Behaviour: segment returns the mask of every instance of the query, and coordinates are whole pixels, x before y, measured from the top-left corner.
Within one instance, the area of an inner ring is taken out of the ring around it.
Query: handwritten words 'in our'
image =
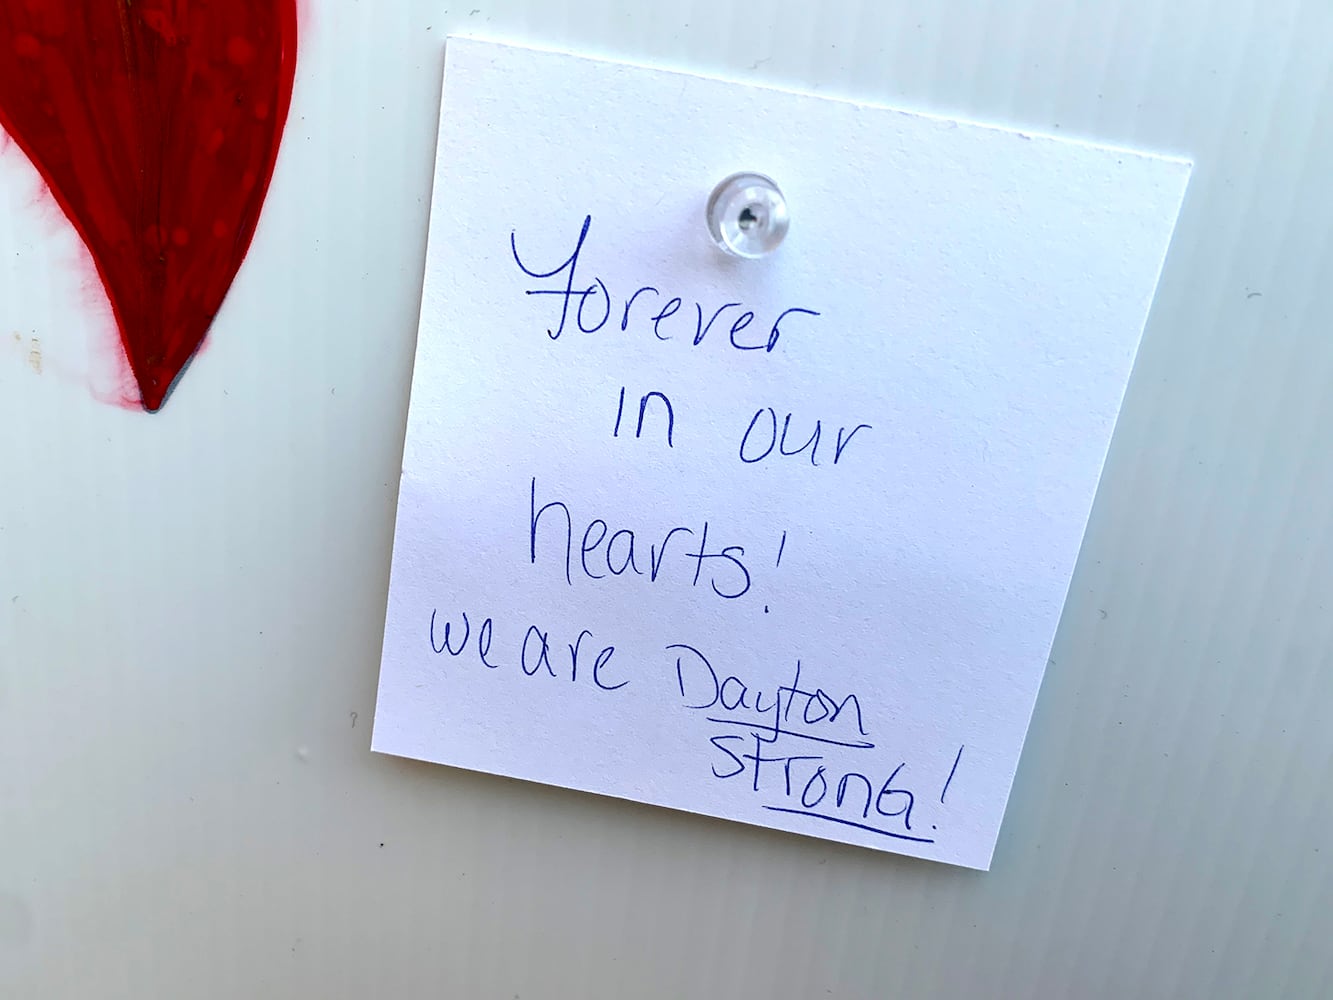
[[[675,332],[663,333],[663,326],[689,335],[692,348],[701,346],[716,326],[720,331],[734,314],[726,334],[729,345],[739,351],[771,354],[781,341],[783,322],[802,317],[819,318],[819,311],[803,307],[787,307],[776,316],[766,336],[753,340],[745,332],[757,315],[740,302],[726,302],[713,308],[707,320],[703,303],[693,302],[693,333],[678,324],[689,320],[667,322],[682,310],[683,299],[675,294],[668,297],[654,285],[641,285],[625,298],[619,310],[613,310],[613,296],[602,278],[596,275],[584,288],[576,273],[593,220],[586,215],[573,252],[556,266],[546,271],[528,265],[519,254],[516,232],[510,234],[511,258],[525,277],[554,281],[557,287],[525,289],[527,296],[556,297],[560,300],[559,321],[545,329],[549,340],[558,341],[571,325],[587,335],[597,333],[612,323],[612,312],[618,311],[620,332],[650,328],[655,341],[677,340]],[[803,420],[790,410],[781,415],[773,405],[757,408],[738,433],[737,457],[746,465],[786,458],[808,460],[811,466],[839,465],[857,433],[874,429],[870,424],[854,420],[827,431],[823,418]],[[630,397],[629,423],[634,423],[634,439],[641,439],[649,414],[657,414],[668,448],[676,445],[677,406],[667,392],[657,387],[638,396],[636,420],[634,397]],[[611,437],[620,438],[623,424],[626,434],[626,386],[620,386]],[[653,312],[654,305],[664,298],[665,302]]]

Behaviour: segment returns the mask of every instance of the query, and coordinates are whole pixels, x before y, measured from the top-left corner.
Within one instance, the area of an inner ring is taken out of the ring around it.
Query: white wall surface
[[[104,404],[109,318],[74,238],[12,145],[0,155],[0,996],[7,998],[315,998],[1322,997],[1333,994],[1333,296],[1333,9],[1329,0],[699,0],[468,0],[457,7],[417,0],[309,0],[294,105],[259,235],[207,345],[162,413],[151,417]],[[368,747],[427,220],[443,36],[459,30],[1181,154],[1195,159],[1194,176],[1129,391],[990,874],[982,874],[615,801],[370,754]]]

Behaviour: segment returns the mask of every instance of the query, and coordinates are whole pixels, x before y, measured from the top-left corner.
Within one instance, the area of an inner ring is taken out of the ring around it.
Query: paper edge
[[[1187,177],[1196,162],[1185,154],[1159,152],[1083,138],[1059,135],[973,119],[954,114],[913,110],[873,101],[861,100],[850,97],[816,93],[794,87],[726,77],[691,69],[591,54],[557,46],[506,40],[477,33],[460,32],[447,34],[444,40],[447,64],[449,42],[458,41],[570,57],[620,67],[653,71],[713,83],[720,83],[830,103],[893,113],[942,124],[967,126],[1021,137],[1083,147],[1089,149],[1169,163],[1186,169]]]
[[[730,822],[824,842],[831,842],[882,854],[947,865],[971,871],[990,872],[1003,831],[1036,706],[1050,666],[1050,654],[1057,639],[1105,471],[1105,467],[1123,411],[1123,403],[1134,372],[1171,247],[1175,240],[1194,165],[1192,158],[1073,137],[1055,135],[941,113],[911,110],[885,104],[703,73],[698,71],[585,53],[561,47],[510,41],[474,33],[459,32],[446,35],[439,93],[431,200],[427,216],[427,243],[423,257],[423,290],[430,256],[430,219],[435,209],[435,180],[438,174],[440,133],[445,110],[450,44],[456,42],[579,59],[616,67],[663,73],[684,78],[761,90],[776,94],[893,113],[940,124],[963,125],[1017,137],[1048,142],[1151,161],[1172,167],[1180,185],[1167,239],[1163,244],[1151,289],[1138,328],[1129,375],[1120,393],[1113,424],[1103,449],[1092,499],[1084,516],[1080,540],[1058,618],[1046,644],[1046,660],[1028,706],[1017,757],[1009,775],[996,833],[984,860],[972,863],[932,858],[789,829],[746,818],[720,815],[566,783],[550,783],[529,777],[475,769],[447,761],[427,760],[431,764],[492,776],[680,812],[717,821]],[[425,303],[423,295],[413,353],[413,374],[409,386],[404,435],[411,416],[411,403]],[[371,752],[417,762],[423,758],[375,745],[377,713],[372,713]],[[383,636],[377,680],[377,703],[384,665]],[[395,502],[394,543],[398,534],[398,510]],[[386,620],[392,588],[386,588]],[[390,575],[391,582],[394,546],[391,542]]]

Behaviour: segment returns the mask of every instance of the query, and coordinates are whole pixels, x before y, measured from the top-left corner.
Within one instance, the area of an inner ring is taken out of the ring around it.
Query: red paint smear
[[[269,184],[291,100],[296,56],[297,4],[291,0],[0,0],[0,125],[29,157],[89,249],[112,307],[124,349],[146,409],[156,411],[205,336],[249,248]]]

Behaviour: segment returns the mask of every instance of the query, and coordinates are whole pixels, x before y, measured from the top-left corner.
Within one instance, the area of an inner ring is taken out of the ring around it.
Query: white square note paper
[[[976,868],[987,868],[1114,424],[1190,170],[1180,160],[562,54],[457,38],[449,39],[422,311],[404,460],[373,745],[378,751],[584,790]],[[755,261],[726,256],[710,241],[703,214],[712,187],[735,171],[757,171],[777,181],[791,209],[790,235],[774,254]]]

